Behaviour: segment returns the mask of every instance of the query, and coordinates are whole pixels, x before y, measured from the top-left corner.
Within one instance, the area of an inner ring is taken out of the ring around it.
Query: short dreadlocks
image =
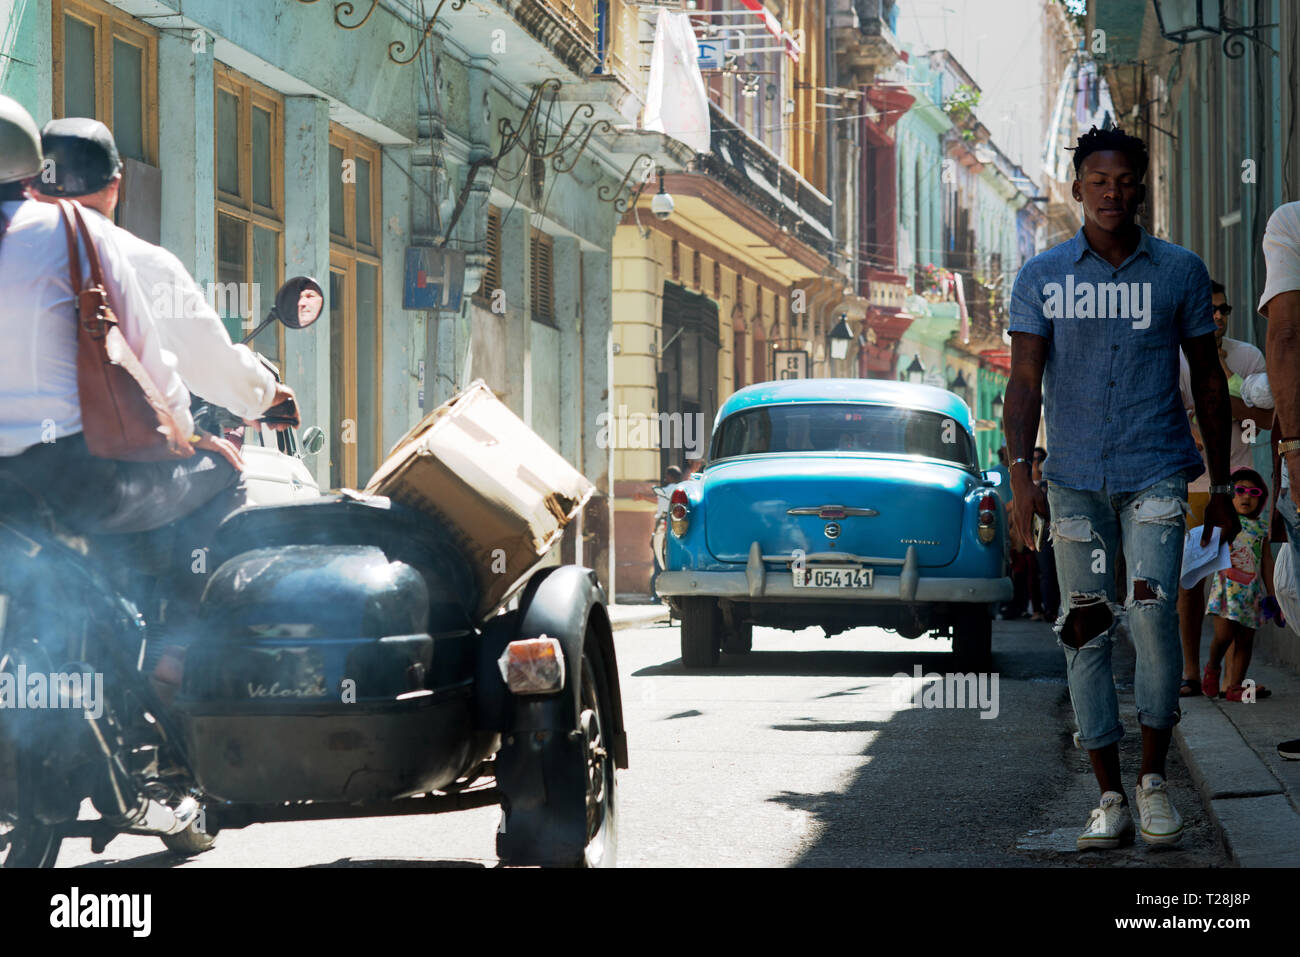
[[[1128,157],[1139,180],[1144,177],[1149,164],[1149,156],[1146,144],[1142,139],[1127,134],[1120,128],[1099,129],[1094,125],[1089,131],[1078,138],[1076,146],[1066,148],[1074,150],[1073,163],[1077,179],[1080,174],[1083,162],[1092,153],[1103,151],[1119,151]]]

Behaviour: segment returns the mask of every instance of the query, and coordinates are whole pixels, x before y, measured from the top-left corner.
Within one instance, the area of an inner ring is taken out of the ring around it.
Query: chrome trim
[[[911,598],[905,598],[902,576],[875,576],[871,588],[808,589],[795,587],[789,574],[768,574],[761,595],[752,594],[746,571],[686,571],[662,571],[656,582],[656,592],[663,597],[682,596],[722,597],[740,601],[780,601],[801,600],[807,602],[852,601],[864,603],[879,602],[948,602],[979,603],[1009,600],[1014,593],[1010,578],[935,578],[917,577]]]
[[[806,553],[802,558],[806,562],[828,561],[833,562],[855,562],[864,564],[898,566],[903,564],[905,559],[879,557],[861,556],[845,552],[831,552]],[[791,563],[795,560],[794,555],[763,554],[760,558],[765,562],[774,562]]]
[[[834,505],[824,505],[820,506],[798,507],[787,509],[787,515],[808,515],[821,517],[821,512],[826,510],[841,511],[845,517],[854,516],[874,517],[879,515],[878,511],[872,508],[862,507],[850,507]]]

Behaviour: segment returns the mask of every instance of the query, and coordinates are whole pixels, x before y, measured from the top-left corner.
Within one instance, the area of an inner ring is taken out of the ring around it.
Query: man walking
[[[1266,371],[1264,354],[1252,344],[1227,337],[1228,318],[1232,311],[1223,284],[1211,282],[1211,297],[1219,361],[1227,377],[1232,415],[1230,472],[1253,466],[1254,435],[1267,426],[1260,425],[1260,414],[1252,410],[1242,399],[1242,384],[1248,377]],[[1202,680],[1199,655],[1206,604],[1205,582],[1201,581],[1189,589],[1179,588],[1178,609],[1183,655],[1183,679],[1180,689],[1180,697],[1200,695]],[[1188,485],[1189,513],[1187,519],[1189,529],[1201,526],[1209,497],[1209,474],[1204,474]],[[1179,388],[1185,410],[1191,417],[1196,413],[1190,368],[1185,356],[1180,353]],[[1235,672],[1236,644],[1228,652],[1228,672]],[[1203,447],[1198,428],[1193,424],[1193,434],[1199,449]]]
[[[1285,525],[1289,546],[1292,550],[1292,570],[1300,569],[1300,517],[1289,484],[1289,475],[1300,474],[1300,202],[1291,202],[1279,207],[1270,217],[1263,239],[1263,249],[1266,265],[1266,283],[1257,309],[1268,321],[1266,351],[1268,377],[1278,418],[1280,438],[1277,448],[1282,458],[1282,488],[1276,507]],[[1278,752],[1283,758],[1300,761],[1300,738],[1279,743]]]
[[[1005,400],[1005,429],[1012,455],[1013,519],[1028,541],[1033,514],[1049,515],[1065,615],[1057,625],[1082,747],[1088,751],[1102,797],[1077,841],[1079,849],[1112,848],[1133,841],[1133,822],[1121,778],[1118,742],[1123,735],[1110,657],[1116,617],[1114,563],[1122,552],[1127,566],[1127,620],[1136,654],[1134,689],[1143,745],[1136,805],[1145,842],[1171,844],[1181,839],[1183,823],[1166,790],[1165,763],[1179,704],[1181,657],[1175,602],[1181,563],[1187,482],[1204,471],[1178,391],[1179,347],[1187,354],[1212,482],[1205,520],[1231,541],[1239,530],[1228,484],[1230,410],[1227,383],[1217,357],[1208,272],[1198,256],[1151,236],[1135,222],[1149,158],[1144,142],[1117,129],[1091,130],[1077,140],[1072,197],[1083,206],[1084,225],[1073,238],[1034,257],[1020,269],[1011,305],[1012,369]],[[1030,460],[1043,404],[1047,419],[1046,496],[1031,480]]]

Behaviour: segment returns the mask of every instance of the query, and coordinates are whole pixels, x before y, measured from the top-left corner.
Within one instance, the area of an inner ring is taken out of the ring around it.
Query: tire
[[[579,728],[577,734],[549,733],[541,744],[533,733],[517,736],[521,741],[498,754],[498,783],[503,792],[502,819],[497,838],[497,855],[506,866],[578,867],[615,867],[617,858],[616,795],[615,760],[611,738],[614,726],[603,658],[594,638],[588,635],[580,664]],[[565,835],[586,834],[581,846],[565,840]]]
[[[6,831],[0,829],[0,840],[8,840],[7,850],[0,850],[0,868],[54,868],[62,842],[53,827],[30,824],[19,824]]]
[[[721,611],[715,599],[691,597],[682,599],[682,620],[680,628],[681,658],[683,666],[688,669],[701,669],[714,667],[718,663],[722,630]]]
[[[752,623],[746,623],[725,632],[722,638],[722,651],[729,654],[749,654],[752,649],[753,627]]]
[[[211,850],[215,844],[216,835],[207,833],[199,829],[199,822],[195,821],[186,830],[176,834],[161,836],[161,840],[168,850],[176,854],[184,856],[192,856]]]
[[[954,628],[953,649],[958,667],[964,671],[984,672],[988,670],[991,663],[991,642],[992,620],[987,606],[981,604],[963,610]]]

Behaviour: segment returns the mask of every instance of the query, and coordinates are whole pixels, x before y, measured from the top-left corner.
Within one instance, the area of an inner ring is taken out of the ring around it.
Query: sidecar
[[[615,767],[627,767],[627,751],[612,634],[602,590],[591,570],[573,565],[538,569],[503,611],[483,621],[474,618],[479,596],[474,573],[446,530],[435,519],[382,497],[344,493],[302,502],[244,508],[223,523],[212,549],[196,635],[185,652],[183,678],[175,701],[187,758],[203,797],[206,832],[263,822],[446,811],[497,803],[504,809],[497,853],[509,864],[613,864],[615,853]]]

